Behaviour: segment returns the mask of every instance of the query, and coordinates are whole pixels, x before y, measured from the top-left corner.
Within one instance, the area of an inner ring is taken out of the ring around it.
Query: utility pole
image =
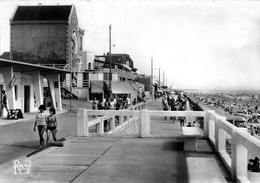
[[[166,87],[167,85],[167,74],[166,76]]]
[[[159,69],[159,89],[161,85],[160,82],[160,67]]]
[[[164,83],[165,79],[165,74],[163,70],[163,86],[165,86],[165,81]]]
[[[150,92],[152,98],[154,96],[153,87],[153,82],[154,84],[153,79],[153,56],[151,59],[151,73],[150,86]]]
[[[110,67],[109,74],[109,91],[110,89],[109,97],[111,97],[112,90],[111,85],[112,76],[111,67],[112,58],[111,57],[111,32],[112,26],[110,23],[109,28],[109,69]]]

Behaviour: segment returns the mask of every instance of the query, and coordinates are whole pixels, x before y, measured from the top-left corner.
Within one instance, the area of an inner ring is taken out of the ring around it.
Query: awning
[[[91,81],[91,93],[103,93],[104,89],[104,81],[100,81],[96,80],[98,81]]]
[[[34,71],[40,71],[40,74],[43,75],[47,75],[55,73],[60,74],[65,74],[70,73],[69,71],[62,69],[55,68],[53,67],[49,67],[41,65],[29,63],[17,61],[4,59],[0,58],[0,68],[9,67],[13,67],[13,71],[15,72],[26,73]]]
[[[127,82],[112,81],[111,84],[112,93],[115,94],[127,94],[136,93],[138,92],[134,91],[132,86]]]

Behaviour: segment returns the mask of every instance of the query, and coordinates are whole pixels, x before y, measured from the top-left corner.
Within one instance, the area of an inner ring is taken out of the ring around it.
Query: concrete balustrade
[[[96,126],[96,133],[99,134],[104,134],[104,133],[108,134],[112,134],[116,132],[118,130],[123,127],[130,122],[132,122],[137,121],[138,117],[135,116],[138,115],[139,117],[139,113],[134,113],[130,111],[134,111],[139,110],[143,108],[144,108],[145,104],[143,103],[137,103],[139,104],[133,106],[129,106],[128,110],[112,110],[114,111],[108,110],[93,110],[79,109],[78,112],[78,117],[77,124],[78,122],[77,129],[77,136],[88,136],[89,134],[89,128],[93,126]],[[105,132],[104,126],[105,120],[109,126],[109,131]],[[89,121],[89,117],[87,117],[92,115],[93,116],[100,116],[102,117],[97,117],[96,119]],[[117,115],[118,119],[118,124],[116,127],[116,119],[115,121]]]
[[[134,129],[135,127],[125,125],[132,123],[138,123],[138,137],[151,137],[151,130],[150,117],[154,116],[161,117],[169,117],[173,116],[180,117],[186,117],[187,120],[192,120],[198,117],[203,117],[204,121],[203,127],[204,137],[209,139],[212,144],[232,176],[232,178],[238,182],[253,182],[248,175],[247,165],[248,163],[248,154],[260,155],[260,141],[254,137],[247,133],[247,128],[239,128],[227,121],[225,117],[221,117],[213,111],[209,110],[210,111],[153,111],[135,107],[131,108],[133,109],[116,111],[97,111],[80,109],[78,113],[78,136],[84,136],[88,135],[88,127],[99,124],[99,128],[98,133],[104,133],[102,128],[104,120],[110,120],[110,130],[108,133],[112,134],[121,129],[130,128]],[[92,121],[88,121],[88,115],[105,115],[102,117]],[[231,140],[231,156],[227,153],[226,143],[227,139]],[[115,116],[119,116],[119,125],[115,126]],[[258,177],[260,181],[260,173]],[[123,120],[125,116],[126,120]]]

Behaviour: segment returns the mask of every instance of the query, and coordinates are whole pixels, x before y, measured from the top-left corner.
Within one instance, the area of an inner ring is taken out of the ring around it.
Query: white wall
[[[88,101],[89,97],[89,89],[87,88],[75,88],[75,89],[78,93],[78,98],[81,99],[87,99]]]
[[[94,73],[96,74],[92,73],[89,73],[89,80],[103,80],[103,73]]]

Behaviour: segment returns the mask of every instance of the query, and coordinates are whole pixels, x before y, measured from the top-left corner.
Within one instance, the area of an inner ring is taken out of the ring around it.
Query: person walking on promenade
[[[97,110],[98,100],[97,102],[96,96],[92,102],[92,108],[93,110]]]
[[[7,102],[7,97],[5,91],[6,90],[2,90],[2,98],[1,111],[1,113],[4,108],[5,108],[8,113]]]
[[[162,102],[163,109],[164,111],[168,111],[169,109],[169,107],[166,97],[163,97]],[[164,119],[167,120],[167,116],[165,116]]]
[[[108,99],[107,97],[104,105],[104,110],[110,110],[111,109],[109,97]],[[104,123],[104,130],[105,132],[108,131],[107,128],[108,124],[108,120],[105,120]]]
[[[180,117],[180,126],[181,128],[184,127],[185,119],[185,117]]]
[[[104,109],[106,110],[110,110],[111,108],[109,97],[108,99],[107,97],[104,105]]]
[[[255,113],[257,113],[258,107],[256,104],[255,109]]]
[[[115,103],[113,98],[110,98],[110,110],[114,110],[115,108]]]
[[[95,96],[94,99],[92,102],[92,108],[93,110],[97,110],[98,108],[98,102]],[[96,117],[94,114],[92,117]]]
[[[44,140],[43,135],[45,130],[46,124],[46,117],[43,112],[47,109],[46,108],[44,105],[40,105],[38,109],[39,109],[39,111],[36,115],[36,118],[34,127],[34,131],[36,131],[36,125],[38,130],[40,141],[40,147],[44,145]]]
[[[124,96],[123,99],[123,107],[121,108],[126,109],[128,108],[128,101],[126,96]]]
[[[132,103],[132,105],[136,105],[137,103],[137,101],[135,97]]]
[[[173,96],[170,100],[170,105],[171,111],[177,111],[177,109],[175,105],[176,105],[176,103],[174,98]],[[176,119],[175,115],[174,117],[170,117],[171,120],[175,121]]]
[[[46,127],[47,139],[47,144],[49,140],[49,130],[52,134],[53,140],[56,141],[57,141],[56,135],[57,131],[57,119],[55,113],[56,115],[56,111],[52,106],[49,110],[50,116],[49,114],[46,118],[47,129]]]

